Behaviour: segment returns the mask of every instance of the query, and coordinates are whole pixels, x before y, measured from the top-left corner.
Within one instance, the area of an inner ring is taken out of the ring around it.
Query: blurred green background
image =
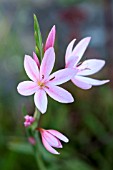
[[[31,170],[29,169],[38,170],[35,159],[34,159],[31,146],[29,145],[25,136],[25,130],[23,124],[22,106],[25,105],[29,114],[33,114],[34,110],[33,96],[29,97],[24,97],[19,95],[16,90],[16,87],[19,82],[27,79],[23,66],[24,55],[27,54],[32,55],[35,45],[33,27],[33,14],[35,13],[38,17],[44,42],[51,27],[55,24],[57,31],[56,43],[55,47],[56,53],[56,62],[55,69],[64,68],[64,56],[67,45],[73,38],[77,38],[78,41],[84,37],[91,36],[92,40],[84,56],[84,59],[93,58],[102,59],[106,60],[106,65],[100,73],[96,74],[96,78],[105,79],[110,79],[110,83],[99,87],[94,87],[87,91],[80,90],[70,82],[62,85],[72,93],[75,99],[75,102],[67,105],[58,103],[49,98],[49,104],[47,114],[43,115],[41,121],[42,128],[51,129],[56,129],[62,132],[68,136],[70,140],[69,144],[64,144],[64,149],[60,149],[61,155],[59,156],[55,156],[50,154],[44,159],[47,169],[58,170],[113,170],[113,78],[112,74],[113,64],[113,1],[111,0],[40,0],[0,0],[0,170]]]

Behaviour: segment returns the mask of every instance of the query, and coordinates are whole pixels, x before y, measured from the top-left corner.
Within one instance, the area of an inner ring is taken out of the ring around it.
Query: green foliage
[[[42,38],[39,25],[36,15],[34,13],[34,34],[36,45],[35,50],[38,57],[41,62],[43,55],[43,51]]]

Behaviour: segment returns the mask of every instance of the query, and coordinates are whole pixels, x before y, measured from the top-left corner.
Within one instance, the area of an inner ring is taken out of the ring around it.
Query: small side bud
[[[24,126],[27,127],[31,125],[33,125],[31,124],[35,121],[34,117],[27,115],[23,118],[25,118]]]

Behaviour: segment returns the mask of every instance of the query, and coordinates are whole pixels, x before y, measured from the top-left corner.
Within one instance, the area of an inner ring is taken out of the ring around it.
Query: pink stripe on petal
[[[92,85],[86,82],[84,82],[81,76],[75,76],[75,78],[71,79],[74,84],[78,87],[85,90],[89,89],[93,86]]]
[[[34,94],[38,89],[38,88],[37,84],[31,81],[24,81],[20,83],[19,84],[17,87],[18,94],[19,92],[21,95],[28,96]]]
[[[35,94],[34,97],[34,101],[36,106],[42,114],[46,112],[47,108],[47,96],[44,90],[43,89],[39,89]]]
[[[91,39],[91,37],[87,37],[87,38],[82,39],[76,46],[73,51],[72,54],[72,56],[78,56],[79,57],[75,64],[77,64],[80,60],[85,52],[89,43]]]
[[[50,130],[52,129],[46,131],[48,131],[48,132],[61,140],[67,143],[68,141],[69,143],[69,139],[61,133],[56,130]]]
[[[42,142],[44,146],[50,153],[55,154],[61,154],[55,150],[55,149],[51,147],[43,136],[42,137]]]
[[[90,59],[85,61],[77,68],[80,70],[77,74],[78,75],[85,75],[83,76],[91,75],[101,70],[104,65],[105,65],[105,61],[103,60],[94,59]]]
[[[49,79],[50,77],[50,83],[54,84],[55,85],[59,85],[64,83],[68,81],[73,77],[76,75],[77,71],[75,69],[65,68],[67,69],[62,69],[58,71],[57,71],[51,75],[50,75]]]
[[[38,58],[36,54],[33,52],[33,58],[36,63],[38,67],[39,69],[40,67],[40,63]]]
[[[26,55],[25,56],[24,63],[24,67],[27,74],[30,79],[36,82],[37,82],[37,81],[39,78],[39,71],[36,63],[30,56]]]
[[[41,64],[40,69],[40,77],[44,76],[44,79],[46,77],[47,79],[52,70],[54,66],[55,60],[55,55],[54,48],[50,47],[52,48],[50,48],[47,50],[46,51],[44,55],[44,57]]]
[[[48,87],[50,88],[45,88],[45,90],[50,97],[59,102],[64,103],[70,103],[74,101],[74,100],[71,94],[67,91],[60,87],[53,85],[48,84]]]
[[[76,40],[77,39],[73,39],[69,44],[66,50],[65,58],[66,66],[67,64],[69,59],[72,55],[71,56],[72,52],[73,46]]]
[[[49,34],[46,41],[45,45],[44,50],[45,51],[49,48],[54,46],[55,40],[56,30],[55,25],[54,25],[49,33]]]

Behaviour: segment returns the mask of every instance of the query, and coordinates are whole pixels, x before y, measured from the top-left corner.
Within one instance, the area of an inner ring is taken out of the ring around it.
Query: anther
[[[47,87],[46,85],[45,88],[49,89],[48,85]]]
[[[44,79],[44,75],[42,75],[42,79]]]
[[[81,65],[83,62],[81,62],[77,64],[77,67]]]
[[[54,79],[55,79],[55,75],[54,77],[50,79],[50,81]]]

